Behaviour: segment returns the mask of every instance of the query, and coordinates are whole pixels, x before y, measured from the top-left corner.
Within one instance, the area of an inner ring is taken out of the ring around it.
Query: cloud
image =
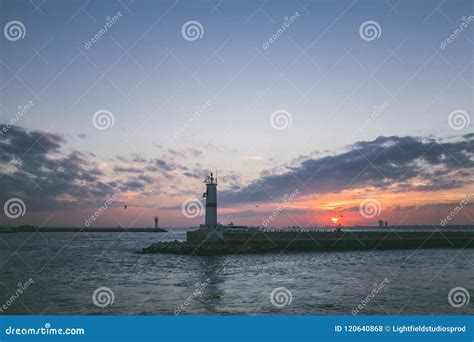
[[[41,131],[29,131],[17,126],[12,126],[7,130],[3,130],[7,126],[0,124],[0,128],[4,133],[0,135],[0,158],[1,162],[0,189],[1,187],[0,200],[3,202],[14,196],[20,197],[28,203],[28,210],[56,209],[77,206],[77,203],[93,203],[114,191],[114,186],[100,181],[103,173],[95,163],[88,161],[85,154],[75,151],[65,154],[61,153],[61,145],[66,143],[62,136]]]
[[[467,177],[463,180],[456,179],[456,173],[465,172],[474,167],[474,162],[472,158],[474,153],[474,134],[467,134],[452,142],[446,142],[415,137],[382,136],[372,141],[362,141],[350,146],[347,152],[322,157],[305,159],[298,165],[285,172],[279,174],[265,173],[260,177],[241,189],[236,191],[231,190],[223,191],[219,194],[220,201],[224,206],[235,203],[267,201],[282,197],[286,193],[290,193],[298,189],[304,194],[319,193],[317,194],[336,193],[346,190],[369,187],[405,191],[431,191],[439,189],[459,188],[473,181]],[[418,179],[417,184],[411,182]]]
[[[28,133],[25,129],[17,126],[12,126],[8,129],[6,125],[0,124],[0,161],[5,162],[11,162],[18,154],[25,160],[32,162],[36,162],[36,165],[42,166],[42,163],[46,162],[43,157],[47,153],[56,153],[58,152],[62,142],[64,142],[63,138],[59,135],[54,134],[41,131],[33,131]],[[32,166],[31,163],[26,166]]]
[[[107,196],[119,191],[123,194],[129,192],[152,195],[153,185],[157,184],[157,175],[173,180],[174,175],[169,172],[182,167],[172,161],[158,158],[148,160],[138,154],[132,154],[128,156],[117,156],[114,160],[113,173],[105,174],[95,161],[95,155],[76,151],[64,153],[68,142],[62,135],[34,130],[30,131],[18,126],[8,127],[0,123],[0,182],[0,203],[4,203],[7,199],[14,197],[20,197],[27,203],[28,211],[92,208],[102,205],[104,200]],[[147,171],[154,171],[154,175],[147,175]]]
[[[298,189],[302,195],[335,193],[347,190],[364,188],[387,190],[394,192],[415,191],[435,191],[439,189],[457,189],[473,182],[474,133],[446,141],[416,137],[380,137],[372,141],[362,141],[350,146],[344,152],[330,155],[307,155],[285,167],[263,171],[257,179],[244,185],[239,173],[231,172],[218,178],[222,187],[219,196],[220,206],[225,207],[250,202],[280,201],[283,196]],[[176,180],[185,177],[200,179],[204,174],[203,168],[194,163],[183,165],[177,160],[164,156],[152,159],[146,159],[140,155],[118,156],[113,165],[114,174],[105,174],[96,162],[93,154],[76,151],[63,152],[67,142],[62,135],[35,130],[30,131],[17,126],[8,127],[0,125],[0,157],[0,204],[12,197],[20,197],[26,201],[29,210],[52,210],[68,208],[77,209],[101,205],[105,197],[119,190],[123,193],[138,192],[142,195],[156,194],[156,185],[163,180],[173,180],[169,184],[176,184]],[[188,190],[175,185],[170,188],[170,194],[182,193]],[[187,149],[188,156],[199,155],[197,150]],[[397,208],[402,211],[408,208]]]
[[[172,162],[168,162],[158,158],[156,158],[151,161],[151,165],[150,165],[146,168],[151,171],[173,171],[177,168],[176,164]]]
[[[128,163],[130,162],[141,163],[146,163],[148,162],[142,155],[134,153],[135,154],[131,154],[130,157],[125,156],[121,155],[117,155],[116,158],[117,159],[120,161]]]
[[[115,166],[113,170],[117,173],[142,173],[145,172],[141,169],[133,167],[127,167],[119,166]]]

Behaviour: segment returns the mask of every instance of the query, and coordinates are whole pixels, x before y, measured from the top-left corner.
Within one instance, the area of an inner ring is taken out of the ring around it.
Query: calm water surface
[[[9,306],[2,314],[68,314],[173,315],[179,306],[179,314],[221,314],[266,315],[270,314],[315,315],[351,315],[353,309],[364,301],[367,302],[359,314],[474,314],[474,250],[437,249],[393,251],[321,252],[201,257],[166,255],[138,255],[136,251],[158,240],[185,239],[185,230],[176,229],[168,233],[22,233],[0,235],[0,307],[18,290],[18,283],[24,284],[30,277],[35,282]],[[471,303],[460,308],[454,308],[448,302],[448,292],[455,287],[465,287],[471,294]],[[109,287],[114,293],[114,304],[101,309],[93,304],[92,294],[98,287]],[[285,287],[291,294],[291,303],[281,308],[271,304],[270,297],[273,289]],[[374,286],[385,280],[389,281],[372,297]]]

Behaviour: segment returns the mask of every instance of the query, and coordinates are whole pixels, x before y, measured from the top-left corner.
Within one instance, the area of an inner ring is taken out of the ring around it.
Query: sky
[[[197,1],[46,1],[0,0],[0,17],[3,34],[0,38],[0,166],[0,225],[84,226],[87,219],[94,215],[94,226],[149,227],[157,215],[162,226],[185,227],[203,224],[203,179],[210,171],[218,174],[218,212],[219,222],[260,226],[270,217],[269,226],[297,226],[374,225],[381,219],[392,225],[428,224],[438,225],[449,216],[449,224],[472,224],[474,219],[473,172],[474,163],[473,94],[474,3],[470,1]],[[19,203],[19,215],[11,203]]]

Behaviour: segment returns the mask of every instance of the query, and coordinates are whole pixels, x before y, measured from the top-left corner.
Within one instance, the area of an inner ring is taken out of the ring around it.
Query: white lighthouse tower
[[[204,182],[206,185],[206,192],[202,195],[206,199],[206,203],[205,224],[201,224],[197,230],[187,232],[187,241],[191,243],[201,244],[204,241],[216,243],[224,241],[224,236],[226,229],[222,225],[218,225],[217,220],[217,175],[215,179],[212,172],[209,177],[208,175]]]
[[[212,172],[211,175],[206,177],[206,179],[204,182],[206,185],[206,192],[202,194],[206,199],[206,207],[205,222],[205,226],[210,227],[217,227],[217,176],[215,179]]]

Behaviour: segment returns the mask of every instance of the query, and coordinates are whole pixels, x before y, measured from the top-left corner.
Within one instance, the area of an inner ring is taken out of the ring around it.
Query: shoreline
[[[88,227],[60,227],[56,228],[52,227],[20,227],[16,228],[0,228],[0,234],[5,233],[11,233],[36,232],[47,233],[70,232],[85,232],[89,233],[98,232],[118,232],[141,233],[155,233],[168,232],[168,230],[163,228],[122,228],[114,227],[116,228]]]

